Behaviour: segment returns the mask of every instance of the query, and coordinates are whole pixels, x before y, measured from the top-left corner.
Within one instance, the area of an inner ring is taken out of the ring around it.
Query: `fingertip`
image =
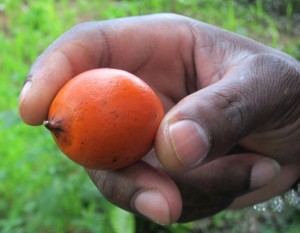
[[[278,162],[270,158],[263,158],[259,160],[253,165],[253,167],[251,173],[251,182],[250,186],[252,190],[255,189],[263,187],[269,184],[270,183],[280,174],[281,168]]]
[[[167,196],[163,194],[163,192],[157,189],[148,189],[146,190],[142,190],[135,194],[136,195],[132,198],[131,205],[134,210],[146,217],[152,221],[157,223],[161,225],[166,225],[174,223],[179,219],[181,212],[182,208],[179,200],[175,202]]]
[[[32,81],[27,81],[24,85],[21,91],[19,98],[18,109],[19,115],[23,122],[29,125],[35,126],[41,124],[43,120],[41,118],[44,118],[43,114],[39,113],[39,109],[36,109],[31,106],[32,104],[35,105],[34,101],[29,101],[31,93],[31,91]]]
[[[36,108],[33,106],[37,104],[36,101],[33,101],[29,102],[27,98],[22,98],[24,99],[21,99],[20,98],[18,112],[19,110],[19,115],[23,122],[29,125],[33,126],[37,126],[42,124],[45,119],[46,121],[47,117],[47,113],[43,110],[45,109]]]
[[[192,120],[181,120],[170,123],[166,123],[157,135],[156,142],[156,146],[157,154],[158,158],[163,165],[168,169],[175,172],[179,172],[191,169],[201,163],[208,153],[210,148],[210,138],[206,130],[202,127],[196,122]]]
[[[50,105],[52,97],[50,97],[48,92],[41,89],[38,89],[34,87],[32,81],[27,81],[29,82],[26,82],[20,94],[19,99],[19,105],[18,107],[19,115],[23,122],[29,125],[35,126],[40,125],[41,125],[44,120],[47,119],[47,115],[48,109]]]
[[[137,193],[133,199],[132,202],[132,208],[134,209],[141,214],[153,221],[161,225],[166,225],[171,223],[171,215],[168,202],[167,201],[163,194],[158,190],[157,190],[151,189],[153,190],[143,190]]]

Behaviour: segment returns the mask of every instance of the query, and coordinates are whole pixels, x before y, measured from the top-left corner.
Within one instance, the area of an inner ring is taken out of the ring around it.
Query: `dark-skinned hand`
[[[39,125],[46,119],[49,107],[56,94],[65,83],[77,74],[94,68],[105,67],[123,69],[136,75],[148,83],[155,91],[163,103],[166,113],[157,134],[154,147],[141,161],[129,167],[114,171],[100,171],[87,169],[88,174],[105,197],[113,203],[131,212],[143,215],[156,222],[164,224],[189,221],[212,215],[226,208],[239,208],[263,201],[287,190],[300,177],[300,64],[294,58],[255,41],[187,17],[170,14],[160,14],[96,22],[88,22],[76,26],[64,34],[44,51],[36,60],[32,66],[20,96],[19,105],[20,115],[26,124]]]

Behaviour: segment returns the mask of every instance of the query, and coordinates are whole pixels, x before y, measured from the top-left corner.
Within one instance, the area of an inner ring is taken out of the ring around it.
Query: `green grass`
[[[294,8],[292,3],[287,5],[284,23],[278,22],[277,18],[266,12],[261,0],[251,5],[244,3],[238,4],[234,1],[214,0],[200,1],[194,0],[168,1],[164,0],[114,1],[105,0],[101,1],[68,0],[58,1],[51,0],[37,1],[7,0],[0,2],[0,134],[0,232],[5,233],[42,232],[57,233],[76,233],[113,232],[118,233],[145,232],[144,228],[150,232],[168,232],[181,233],[204,230],[208,232],[242,232],[237,230],[236,226],[242,221],[246,230],[249,219],[253,218],[259,232],[295,232],[297,225],[291,220],[293,215],[299,217],[299,212],[289,211],[276,219],[284,218],[275,226],[269,223],[267,215],[258,216],[250,210],[236,211],[226,211],[208,219],[187,224],[176,224],[165,228],[138,218],[109,204],[96,189],[85,173],[83,169],[66,159],[56,147],[50,135],[41,127],[30,127],[23,124],[19,118],[17,110],[18,96],[29,69],[35,58],[54,40],[65,31],[77,23],[90,20],[100,20],[126,16],[165,12],[173,12],[190,16],[258,40],[273,47],[281,49],[300,59],[300,41],[298,32],[294,30],[293,18]]]

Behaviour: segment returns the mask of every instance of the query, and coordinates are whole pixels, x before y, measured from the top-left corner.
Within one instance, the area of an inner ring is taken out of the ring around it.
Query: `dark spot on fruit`
[[[119,113],[118,112],[114,110],[115,111],[110,111],[110,115],[114,118],[119,118]]]

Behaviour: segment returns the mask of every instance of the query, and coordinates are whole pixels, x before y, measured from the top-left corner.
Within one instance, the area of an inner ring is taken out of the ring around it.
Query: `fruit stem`
[[[49,130],[51,131],[52,129],[51,125],[49,121],[45,120],[44,122],[43,120],[43,125]]]
[[[43,125],[57,137],[59,136],[59,133],[64,131],[62,127],[61,128],[61,124],[58,124],[61,122],[57,122],[53,123],[47,120],[46,119],[43,123]]]

